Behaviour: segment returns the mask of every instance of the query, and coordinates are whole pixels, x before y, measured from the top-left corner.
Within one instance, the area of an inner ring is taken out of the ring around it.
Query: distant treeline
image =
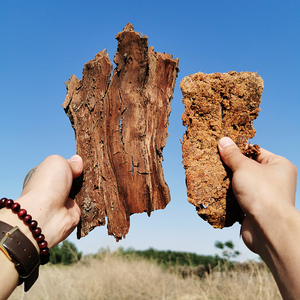
[[[78,262],[82,257],[82,253],[77,250],[76,246],[72,243],[66,240],[61,243],[55,246],[51,249],[50,250],[50,263],[53,264],[58,264],[69,265]]]
[[[109,249],[100,249],[98,253],[91,256],[100,259],[109,253],[109,254],[114,255],[123,256],[130,259],[134,259],[139,258],[149,260],[158,264],[165,268],[174,267],[187,267],[191,268],[200,267],[206,269],[212,269],[219,265],[231,263],[232,260],[235,256],[231,254],[227,251],[223,251],[222,257],[215,255],[200,255],[195,253],[171,251],[162,251],[151,248],[144,250],[136,250],[132,248],[125,249],[121,247],[112,253]],[[68,265],[79,261],[82,257],[82,253],[77,250],[74,244],[68,241],[65,241],[51,249],[50,254],[50,262],[53,264],[63,264]],[[235,247],[232,244],[232,249]]]
[[[200,265],[204,267],[209,266],[213,268],[218,265],[221,261],[225,261],[217,255],[214,256],[210,255],[200,255],[193,253],[186,252],[168,251],[161,251],[150,248],[146,250],[136,250],[132,248],[125,249],[119,248],[116,252],[116,254],[121,255],[128,257],[138,257],[152,261],[157,263],[165,267],[176,266],[183,266],[196,267]],[[100,251],[98,255],[102,252]]]

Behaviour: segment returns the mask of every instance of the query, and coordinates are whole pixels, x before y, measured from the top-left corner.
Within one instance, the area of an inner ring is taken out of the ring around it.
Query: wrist
[[[293,205],[287,204],[281,205],[283,206],[274,205],[268,208],[264,208],[260,215],[255,215],[253,222],[253,230],[254,234],[252,240],[255,251],[267,264],[271,268],[270,266],[279,264],[281,260],[286,260],[285,256],[291,251],[290,247],[294,244],[299,234],[298,233],[300,226],[300,213]],[[298,246],[294,248],[298,249]]]
[[[27,292],[34,283],[38,277],[40,261],[39,254],[37,250],[33,244],[20,230],[17,226],[14,227],[4,222],[0,221],[0,250],[4,253],[6,257],[14,266],[19,275],[19,285],[24,282],[24,288]]]
[[[37,249],[41,259],[41,264],[43,265],[49,262],[50,253],[49,252],[48,244],[45,239],[45,237],[42,233],[42,229],[38,226],[38,222],[32,219],[31,215],[27,214],[27,211],[21,207],[19,203],[7,198],[2,198],[0,201],[0,210],[2,221],[6,222],[10,225],[17,226],[21,231],[32,243]]]
[[[300,259],[299,251],[300,239],[299,233],[300,223],[300,213],[294,206],[284,205],[284,207],[280,207],[280,212],[273,214],[274,220],[270,222],[265,221],[265,228],[259,228],[255,231],[261,233],[256,235],[256,246],[257,252],[265,262],[271,271],[283,296],[289,294],[289,291],[297,291],[299,297],[300,290],[299,287],[299,281],[294,279],[300,277],[300,272],[297,263]]]
[[[32,243],[35,247],[37,249],[38,253],[40,253],[40,249],[28,226],[25,225],[22,220],[21,221],[17,215],[17,214],[12,213],[9,209],[0,209],[0,220],[14,227],[17,226],[21,231]]]
[[[19,284],[24,283],[24,288],[25,292],[29,290],[38,277],[39,269],[39,264],[46,264],[49,260],[49,248],[47,247],[47,243],[41,229],[36,221],[32,219],[31,215],[27,214],[27,211],[21,207],[19,203],[7,198],[2,198],[0,201],[0,250],[10,262],[14,264],[15,268],[19,275]]]

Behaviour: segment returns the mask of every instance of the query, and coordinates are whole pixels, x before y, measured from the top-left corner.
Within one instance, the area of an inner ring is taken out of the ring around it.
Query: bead
[[[37,225],[38,225],[37,221],[33,220],[29,223],[31,224],[28,224],[29,227],[32,232],[35,228],[36,230]]]
[[[23,222],[27,224],[29,224],[32,220],[32,216],[28,214],[23,218]]]
[[[44,241],[45,240],[45,236],[42,234],[38,235],[36,238],[35,236],[35,240],[38,242],[36,243],[40,243]]]
[[[12,199],[3,198],[1,199],[0,200],[0,209],[4,208],[5,207],[12,210],[12,212],[17,214],[19,218],[19,219],[23,220],[24,224],[28,226],[31,231],[33,236],[37,242],[40,249],[40,259],[41,265],[43,265],[49,262],[50,258],[50,250],[49,250],[47,241],[45,241],[45,237],[42,233],[42,229],[41,228],[37,226],[38,222],[34,220],[32,220],[32,216],[28,214],[26,210],[25,209],[21,209],[21,207],[19,203],[13,201]]]
[[[40,257],[40,261],[41,265],[43,265],[47,264],[50,260],[50,253],[46,254],[48,255],[41,255]]]
[[[43,265],[47,264],[50,260],[50,253],[48,248],[44,249],[42,249],[40,253],[40,261],[41,265]]]
[[[41,229],[42,228],[38,227],[32,231],[32,233],[34,236],[35,237],[40,235],[41,233]]]
[[[41,249],[40,253],[41,255],[45,255],[45,256],[49,254],[49,248],[47,247],[43,249]]]
[[[11,208],[14,213],[17,213],[20,209],[20,204],[16,202],[14,204],[13,203]]]
[[[49,249],[47,246],[46,248],[40,249],[40,253],[41,257],[45,256],[46,258],[50,253]]]
[[[13,204],[13,200],[9,199],[8,198],[5,202],[5,207],[7,208],[11,208],[12,204]]]
[[[27,215],[27,211],[24,209],[20,209],[18,213],[18,217],[21,219],[22,219]]]
[[[5,207],[5,203],[7,199],[8,198],[2,198],[0,201],[0,208],[4,208]]]
[[[42,242],[38,244],[38,245],[40,249],[44,249],[49,247],[47,247],[48,245],[49,244],[45,241]]]

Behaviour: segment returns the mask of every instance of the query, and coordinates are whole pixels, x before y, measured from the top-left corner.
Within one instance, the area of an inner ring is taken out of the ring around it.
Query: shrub
[[[58,264],[69,265],[73,263],[77,262],[81,259],[82,255],[82,253],[77,251],[77,250],[76,246],[72,243],[66,240],[61,243],[53,247],[50,251],[50,263],[54,264]]]

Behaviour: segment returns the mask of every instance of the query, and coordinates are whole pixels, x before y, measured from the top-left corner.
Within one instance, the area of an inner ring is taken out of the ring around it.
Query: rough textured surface
[[[185,169],[188,199],[189,202],[196,206],[199,215],[210,223],[214,228],[222,228],[226,226],[230,226],[237,221],[241,221],[243,214],[234,196],[230,185],[231,177],[230,171],[222,162],[217,148],[218,140],[224,136],[229,136],[235,141],[245,155],[253,157],[259,153],[259,146],[248,146],[248,139],[255,135],[255,131],[252,125],[253,120],[258,116],[260,102],[263,89],[263,81],[260,76],[255,73],[245,72],[230,72],[209,74],[198,73],[185,77],[181,82],[181,87],[185,109],[182,119],[184,124],[187,128],[182,144],[183,156],[183,162]]]
[[[116,65],[111,79],[112,64],[105,50],[97,54],[93,60],[86,63],[83,70],[83,76],[80,81],[73,74],[67,84],[67,94],[63,107],[69,117],[75,132],[77,144],[77,153],[84,159],[84,173],[80,183],[82,186],[75,198],[81,209],[82,215],[78,236],[84,236],[96,226],[104,225],[107,216],[107,223],[108,233],[119,240],[128,233],[131,214],[146,212],[150,216],[151,211],[164,208],[170,200],[169,189],[164,179],[162,164],[162,151],[166,143],[170,106],[178,70],[178,59],[174,59],[168,54],[155,52],[152,46],[148,50],[148,38],[136,32],[131,24],[127,24],[123,31],[117,34],[118,46],[114,61]]]

